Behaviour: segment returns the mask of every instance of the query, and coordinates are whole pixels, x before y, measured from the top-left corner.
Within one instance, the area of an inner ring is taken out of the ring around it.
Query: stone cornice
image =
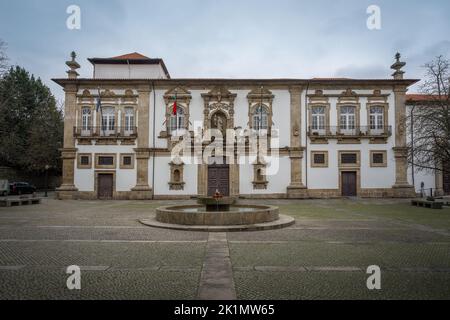
[[[418,79],[216,79],[212,78],[208,79],[135,79],[103,79],[81,78],[76,79],[60,78],[51,79],[63,87],[70,84],[85,85],[92,85],[97,86],[99,83],[111,85],[148,85],[153,84],[158,87],[169,88],[175,86],[202,87],[210,89],[213,86],[218,86],[225,85],[229,88],[238,87],[245,87],[253,90],[255,85],[291,87],[294,86],[304,86],[309,84],[311,89],[314,86],[325,86],[329,85],[338,86],[351,86],[353,90],[355,87],[374,86],[400,86],[407,87],[421,80]]]

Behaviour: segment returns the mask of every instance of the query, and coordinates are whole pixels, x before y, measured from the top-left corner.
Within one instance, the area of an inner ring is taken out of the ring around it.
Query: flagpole
[[[99,109],[100,111],[100,126],[101,130],[103,133],[104,136],[105,134],[105,132],[103,128],[103,123],[102,110],[101,95],[100,91],[100,87],[98,87],[98,92],[97,109],[97,113]]]
[[[257,158],[256,160],[258,165],[260,162],[260,151],[259,149],[261,136],[262,118],[263,99],[263,87],[261,84],[260,89],[260,99],[259,116],[260,114],[259,120],[259,124],[257,140]]]
[[[178,113],[177,106],[178,108],[177,103],[177,88],[175,88],[175,99],[174,106],[172,112],[173,110],[173,114],[175,117],[175,125],[176,127],[175,126],[176,135],[178,135],[178,122],[177,111]]]
[[[261,84],[260,91],[261,89],[260,96],[260,124],[259,128],[261,131],[262,123],[262,116],[263,100],[263,87]]]

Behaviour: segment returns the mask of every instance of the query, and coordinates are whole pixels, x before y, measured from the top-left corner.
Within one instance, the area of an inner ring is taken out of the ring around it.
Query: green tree
[[[45,170],[46,165],[58,170],[60,169],[59,150],[62,144],[63,134],[63,114],[58,108],[54,97],[48,87],[44,85],[40,79],[36,79],[23,68],[16,66],[5,72],[0,81],[0,165],[4,165],[30,172],[41,172]]]

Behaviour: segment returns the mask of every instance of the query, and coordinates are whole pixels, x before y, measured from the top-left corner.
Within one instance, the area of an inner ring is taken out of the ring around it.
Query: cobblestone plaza
[[[273,200],[256,202],[279,206],[280,213],[293,216],[297,223],[286,229],[254,232],[210,233],[157,229],[140,224],[139,220],[153,215],[156,207],[169,204],[185,204],[191,201],[59,201],[48,198],[40,205],[5,208],[0,208],[0,299],[195,299],[199,298],[282,299],[450,299],[450,209],[436,210],[412,207],[404,200]],[[71,265],[81,266],[81,290],[68,290],[66,268]],[[368,290],[366,268],[371,265],[378,265],[381,269],[381,290]],[[217,257],[225,262],[217,265]]]

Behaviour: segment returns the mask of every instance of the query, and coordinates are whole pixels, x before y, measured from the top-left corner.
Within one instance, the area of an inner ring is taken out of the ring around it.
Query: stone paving
[[[0,299],[218,299],[222,298],[259,299],[450,299],[450,208],[435,210],[412,207],[404,200],[263,200],[265,204],[279,205],[281,213],[294,217],[297,223],[287,229],[251,232],[211,233],[180,231],[152,228],[140,224],[139,220],[153,215],[155,208],[162,205],[192,203],[192,201],[63,201],[45,199],[41,205],[6,208],[0,208]],[[366,268],[371,265],[379,265],[382,273],[382,290],[369,291],[366,286]],[[79,265],[82,269],[81,290],[68,290],[66,286],[67,275],[64,270],[70,265]]]

